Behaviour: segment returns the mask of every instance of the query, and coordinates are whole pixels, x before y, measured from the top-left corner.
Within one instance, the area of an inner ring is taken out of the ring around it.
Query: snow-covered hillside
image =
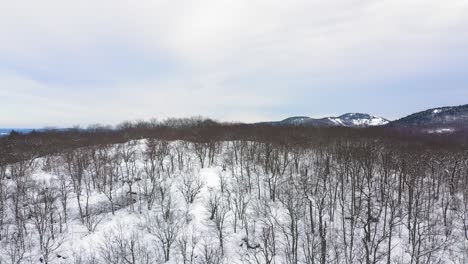
[[[358,128],[362,127],[379,126],[384,125],[389,123],[389,121],[383,118],[374,116],[368,114],[356,113],[349,113],[336,117],[329,117],[317,119],[304,116],[291,117],[277,122],[266,122],[261,124],[266,124],[278,126],[297,126],[320,127],[354,127]]]
[[[139,140],[117,145],[85,148],[61,154],[1,167],[0,213],[0,263],[200,263],[366,263],[468,263],[468,193],[461,186],[468,183],[461,167],[451,168],[452,164],[464,164],[445,156],[446,161],[434,163],[431,171],[402,171],[395,153],[378,147],[368,150],[359,148],[333,153],[333,149],[293,148],[266,143],[240,141],[197,143],[178,141]],[[377,158],[366,159],[371,154]],[[354,155],[358,150],[363,155]]]
[[[460,106],[453,106],[441,107],[430,109],[412,114],[398,120],[392,122],[390,126],[399,127],[409,127],[414,128],[431,129],[427,131],[442,131],[455,130],[459,128],[468,128],[468,105],[462,105]]]
[[[389,121],[383,118],[369,115],[370,114],[354,113],[350,113],[337,117],[330,118],[332,121],[337,123],[338,124],[349,127],[360,127],[379,126],[384,125],[389,123]]]

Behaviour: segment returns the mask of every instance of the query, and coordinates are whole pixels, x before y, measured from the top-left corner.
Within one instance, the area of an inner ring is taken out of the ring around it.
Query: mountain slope
[[[346,126],[351,127],[358,127],[377,126],[384,125],[390,122],[386,119],[381,117],[374,116],[368,115],[370,114],[354,113],[349,113],[338,117],[339,118],[332,119],[337,122],[342,123]]]
[[[387,119],[366,114],[360,113],[348,113],[337,117],[329,117],[317,119],[304,116],[300,116],[292,117],[285,119],[281,121],[272,122],[268,122],[258,123],[263,125],[286,126],[296,126],[319,127],[364,127],[385,125],[390,122]]]
[[[448,131],[453,130],[457,128],[464,128],[468,127],[468,104],[466,105],[457,106],[449,107],[443,107],[435,108],[427,110],[412,114],[408,116],[392,122],[388,125],[392,127],[413,128],[420,128],[431,129],[443,131],[443,130]]]

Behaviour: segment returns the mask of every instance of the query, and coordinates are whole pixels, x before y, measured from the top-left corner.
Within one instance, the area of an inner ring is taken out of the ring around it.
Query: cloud
[[[271,92],[267,97],[254,91],[236,89],[234,85],[229,84],[220,89],[222,83],[212,82],[201,83],[207,80],[175,80],[128,82],[109,86],[89,87],[75,87],[71,89],[65,86],[45,84],[13,74],[7,75],[0,75],[0,87],[14,87],[14,89],[0,89],[0,113],[4,113],[1,120],[4,127],[26,127],[63,126],[68,127],[76,125],[86,126],[94,123],[117,124],[125,120],[148,119],[154,118],[163,119],[171,117],[183,117],[200,115],[215,118],[222,121],[240,120],[245,121],[257,121],[266,116],[255,114],[264,107],[268,107],[280,103],[285,98]],[[247,116],[246,112],[252,113]]]
[[[2,28],[0,32],[7,41],[2,42],[2,50],[6,50],[16,58],[23,57],[28,60],[47,61],[51,54],[62,52],[69,55],[76,52],[80,56],[118,47],[126,47],[148,55],[165,53],[183,66],[189,66],[201,72],[212,72],[217,69],[239,72],[269,68],[279,71],[314,70],[331,71],[360,64],[364,61],[390,60],[396,55],[399,60],[404,56],[421,57],[433,54],[431,59],[445,52],[445,48],[466,42],[468,38],[455,34],[468,27],[468,19],[465,15],[468,8],[468,1],[458,0],[448,2],[434,1],[370,0],[337,1],[296,0],[291,2],[272,0],[251,0],[247,1],[217,0],[186,1],[146,0],[135,2],[121,0],[77,1],[46,0],[42,1],[11,1],[2,6],[1,22]]]
[[[455,65],[456,61],[468,55],[468,16],[468,0],[441,1],[431,0],[362,0],[340,1],[296,0],[290,1],[268,0],[146,0],[134,1],[122,0],[78,1],[44,0],[40,1],[10,1],[3,3],[0,12],[0,72],[5,78],[0,81],[0,93],[10,106],[0,106],[1,111],[14,111],[15,124],[26,124],[32,122],[27,109],[36,113],[41,123],[67,124],[71,122],[111,122],[136,117],[183,115],[194,113],[220,118],[257,120],[257,118],[278,117],[274,110],[308,98],[313,101],[330,93],[330,89],[357,90],[364,83],[371,85],[388,80],[405,79],[465,65]],[[13,123],[12,118],[1,117],[0,125]],[[304,103],[297,108],[285,110],[285,115],[306,107]],[[88,105],[81,112],[75,109],[84,103]],[[311,111],[329,111],[311,107]],[[22,102],[29,101],[27,108]]]

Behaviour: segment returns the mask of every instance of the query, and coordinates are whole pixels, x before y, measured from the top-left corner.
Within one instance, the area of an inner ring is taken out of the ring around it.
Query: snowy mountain
[[[451,132],[459,128],[464,128],[468,127],[468,104],[466,105],[457,106],[449,107],[443,107],[435,108],[412,114],[408,116],[392,122],[388,125],[392,127],[414,128],[418,128],[427,129],[428,132],[433,133],[444,133]]]
[[[368,114],[356,113],[349,113],[338,117],[339,118],[332,118],[331,120],[349,127],[358,127],[379,126],[384,125],[388,123],[390,121],[382,117],[372,116]]]
[[[349,113],[336,117],[312,118],[305,116],[301,116],[291,117],[280,121],[257,123],[262,125],[283,126],[296,126],[319,127],[351,127],[358,128],[378,126],[383,126],[397,128],[416,128],[421,129],[425,132],[433,134],[450,133],[460,129],[468,129],[468,103],[467,105],[443,107],[434,108],[416,113],[410,115],[395,121],[390,121],[384,118],[363,113]]]
[[[291,117],[281,121],[260,123],[261,124],[273,125],[278,126],[297,126],[320,127],[360,127],[379,126],[384,125],[390,123],[387,119],[367,114],[359,113],[349,113],[336,117],[329,117],[317,119],[304,116]]]

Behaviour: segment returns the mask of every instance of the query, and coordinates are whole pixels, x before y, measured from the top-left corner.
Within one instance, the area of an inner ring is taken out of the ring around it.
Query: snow
[[[328,118],[328,120],[329,120],[336,124],[336,125],[345,126],[345,125],[341,119],[337,118]]]
[[[55,175],[42,171],[38,171],[31,176],[34,181],[38,183],[46,185],[50,185],[50,183],[58,179],[57,178]]]
[[[431,134],[441,134],[452,133],[456,130],[453,128],[440,128],[436,129],[428,130],[428,133]]]
[[[358,118],[356,114],[351,113],[346,115],[346,118],[336,117],[334,117],[326,118],[330,121],[339,126],[358,127],[374,126],[378,126],[388,124],[386,123],[390,122],[382,118],[373,116],[369,116],[369,118]]]
[[[332,120],[338,124],[345,126],[365,127],[368,126],[377,126],[384,125],[389,123],[390,122],[382,118],[373,116],[370,116],[370,118],[350,118],[352,119],[347,118],[347,120],[344,120],[340,118],[334,118],[329,120]],[[349,116],[356,116],[356,114],[349,114]]]
[[[214,188],[218,186],[219,186],[219,172],[220,174],[219,168],[203,168],[205,169],[201,169],[200,174],[201,177],[204,181],[206,185],[206,187],[210,188]]]
[[[303,118],[297,118],[292,121],[294,124],[300,124],[309,119],[310,118],[301,117]]]
[[[368,124],[368,125],[373,126],[377,126],[384,125],[389,123],[389,121],[379,117],[373,117]]]
[[[80,221],[75,195],[70,195],[69,200],[69,208],[70,220],[63,235],[64,243],[56,253],[65,256],[68,260],[58,259],[55,254],[51,263],[74,263],[78,255],[89,255],[97,254],[106,242],[105,237],[120,230],[127,236],[135,234],[141,239],[141,243],[149,248],[156,248],[158,243],[154,236],[148,234],[145,230],[144,225],[146,216],[160,211],[159,205],[149,210],[144,206],[140,209],[133,210],[129,207],[123,207],[116,211],[114,216],[111,212],[104,212],[98,215],[99,224],[94,232],[90,232]],[[195,234],[199,239],[198,251],[204,243],[217,243],[213,228],[213,222],[209,220],[209,213],[206,206],[211,194],[224,195],[234,194],[221,194],[221,178],[231,184],[236,180],[232,174],[243,172],[243,165],[236,165],[231,168],[224,169],[225,161],[231,154],[224,148],[233,142],[224,142],[221,153],[217,156],[214,164],[201,167],[194,153],[188,153],[187,161],[197,168],[192,169],[200,178],[204,185],[193,204],[187,204],[182,197],[178,188],[182,175],[186,171],[176,171],[170,178],[170,191],[174,198],[176,209],[187,213],[187,222],[182,232],[187,235]],[[274,263],[285,263],[283,250],[287,241],[282,238],[279,226],[288,227],[288,212],[279,201],[265,201],[254,197],[244,194],[243,198],[251,200],[247,213],[250,217],[245,226],[251,231],[251,237],[253,242],[268,221],[278,228],[278,253]],[[243,261],[246,256],[245,246],[241,246],[246,235],[243,226],[238,228],[237,234],[233,230],[233,213],[229,212],[226,223],[225,245],[226,263],[248,263]],[[336,242],[342,239],[341,235],[345,232],[339,219],[350,214],[349,208],[341,209],[339,205],[334,205],[335,213],[334,219],[326,213],[326,217],[329,222],[327,237],[331,247],[336,246],[338,251],[340,244]],[[392,244],[394,256],[391,263],[408,263],[408,234],[404,225],[399,225],[395,233]],[[36,184],[48,186],[57,183],[59,176],[53,173],[44,171],[39,167],[30,177]],[[104,207],[109,202],[104,194],[94,191],[89,198],[90,207],[96,209]],[[437,254],[443,255],[441,263],[453,263],[456,258],[449,254],[456,254],[455,247]],[[183,263],[175,248],[171,256],[170,264]],[[461,252],[468,247],[468,241],[461,241],[455,245],[460,248]],[[264,179],[265,175],[260,171],[251,171],[251,177],[258,177]],[[184,142],[176,141],[170,144],[171,151]],[[128,190],[124,186],[117,189],[116,193],[121,194]],[[268,218],[261,208],[272,210],[268,213],[274,218]],[[439,218],[442,212],[436,210],[431,217]],[[143,140],[136,146],[140,151],[144,149]],[[32,255],[31,259],[38,259],[39,252],[35,251]],[[375,124],[384,121],[377,118],[369,122]],[[356,124],[363,124],[370,120],[358,120]],[[361,231],[357,230],[355,236],[359,237],[363,236]],[[304,155],[311,160],[303,160],[304,163],[311,162],[312,156]],[[450,128],[442,128],[435,131],[451,131]],[[163,166],[169,166],[170,162],[166,159]],[[313,204],[317,201],[312,197],[308,197]],[[281,184],[288,184],[287,180]],[[153,263],[162,263],[161,260]],[[83,203],[85,198],[81,197]],[[268,207],[263,206],[267,203]]]

